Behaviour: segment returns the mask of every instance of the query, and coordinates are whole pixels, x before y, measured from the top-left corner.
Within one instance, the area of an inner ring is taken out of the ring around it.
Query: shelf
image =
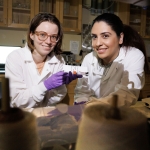
[[[131,8],[131,10],[130,8],[131,12],[135,12],[138,13],[136,12],[140,13],[141,11],[141,9]]]
[[[18,8],[14,7],[11,9],[15,10],[24,11],[30,11],[30,9],[24,8]]]
[[[130,23],[137,24],[139,24],[140,26],[141,22],[130,21]]]
[[[76,34],[81,33],[82,23],[82,1],[80,0],[45,0],[24,0],[26,1],[18,0],[3,0],[3,7],[1,3],[0,9],[0,27],[4,27],[24,29],[28,28],[29,23],[30,21],[36,14],[44,12],[50,13],[56,16],[59,20],[62,25],[62,27],[65,32],[76,33]],[[67,13],[65,10],[66,5],[64,4],[67,4]],[[1,21],[2,19],[4,22]]]
[[[64,31],[70,33],[70,32],[80,34],[81,33],[79,29],[77,29],[71,28],[73,29],[69,28],[65,28]]]
[[[73,18],[77,19],[78,17],[79,16],[67,15],[63,15],[64,18]]]
[[[146,29],[147,29],[148,26],[150,26],[150,10],[145,10],[140,7],[134,5],[122,3],[120,1],[119,6],[118,13],[119,17],[123,20],[123,23],[129,25],[134,29],[143,37],[145,37],[145,35],[149,35]],[[149,36],[148,37],[149,39]]]
[[[52,14],[53,15],[57,15],[53,12],[47,12],[48,13]],[[37,13],[44,13],[47,11],[40,11]]]
[[[35,0],[24,0],[26,1],[18,0],[3,0],[3,7],[1,5],[0,8],[0,20],[2,17],[3,23],[1,20],[0,27],[9,28],[23,29],[27,29],[29,25],[31,18],[33,18],[34,14],[34,4]],[[2,10],[1,10],[2,8],[4,9]]]
[[[133,26],[140,27],[142,25],[140,23],[136,23],[130,22],[130,25]]]

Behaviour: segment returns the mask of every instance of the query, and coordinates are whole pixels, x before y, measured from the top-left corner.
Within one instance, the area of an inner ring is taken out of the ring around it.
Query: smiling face
[[[118,56],[120,48],[119,44],[122,44],[123,40],[123,34],[121,33],[119,38],[114,30],[112,30],[111,26],[104,22],[105,21],[101,21],[99,22],[95,22],[93,26],[91,31],[92,41],[92,46],[95,52],[97,53],[98,57],[102,59],[103,63],[103,64],[107,64],[111,62]]]
[[[35,47],[33,53],[31,54],[35,55],[39,55],[43,57],[46,57],[54,48],[57,43],[55,43],[51,42],[50,37],[51,36],[47,36],[49,37],[47,39],[43,41],[39,40],[38,35],[37,35],[34,33],[30,33],[30,38],[33,40],[34,46]],[[49,35],[54,35],[58,35],[58,26],[56,24],[46,21],[47,22],[42,22],[36,29],[35,31],[39,32],[40,31],[46,32]]]

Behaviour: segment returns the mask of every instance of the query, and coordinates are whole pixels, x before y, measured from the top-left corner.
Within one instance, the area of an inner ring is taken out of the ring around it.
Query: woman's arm
[[[57,103],[58,101],[62,100],[66,93],[66,88],[64,85],[58,88],[58,91],[57,89],[53,90],[53,89],[47,92],[47,90],[45,86],[44,85],[43,81],[40,82],[36,84],[31,80],[30,75],[30,74],[25,73],[23,67],[24,67],[24,63],[21,57],[18,53],[13,53],[15,54],[11,55],[7,58],[5,69],[5,76],[9,78],[10,80],[10,89],[11,103],[12,107],[16,107],[27,108],[35,107],[39,106],[42,102],[46,94],[46,98],[49,99],[49,104]],[[29,80],[27,84],[25,80]],[[56,92],[60,92],[59,94]],[[55,100],[54,98],[55,96]]]

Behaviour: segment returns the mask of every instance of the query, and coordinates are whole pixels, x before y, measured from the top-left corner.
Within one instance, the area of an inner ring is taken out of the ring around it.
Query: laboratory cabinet
[[[145,9],[141,7],[125,3],[123,3],[119,2],[118,4],[118,8],[117,13],[118,11],[118,16],[120,17],[124,24],[130,25],[132,27],[144,38],[150,38],[150,8]]]
[[[146,23],[145,28],[145,37],[146,37],[150,38],[150,9],[145,12],[146,16],[145,14],[146,17],[145,19],[146,21],[145,25]]]
[[[66,34],[67,32],[72,33],[77,33],[75,34],[81,33],[82,17],[82,1],[80,0],[46,0],[37,0],[35,4],[35,14],[37,14],[39,12],[48,12],[54,14],[59,20],[60,21],[63,28],[63,30]]]
[[[0,27],[4,27],[19,28],[28,28],[29,23],[32,17],[33,19],[34,15],[34,0],[0,0]]]
[[[27,29],[29,25],[29,23],[34,16],[39,13],[46,12],[50,13],[56,16],[59,20],[65,33],[73,33],[77,34],[81,33],[82,17],[82,1],[80,0],[32,0],[0,0],[0,27],[9,27],[20,29],[20,28]]]
[[[59,19],[60,8],[59,5],[59,0],[36,0],[36,2],[34,4],[35,10],[35,14],[41,13],[45,12],[50,13],[54,15]]]
[[[60,21],[63,27],[64,32],[79,33],[81,33],[82,17],[82,1],[80,0],[60,0]]]

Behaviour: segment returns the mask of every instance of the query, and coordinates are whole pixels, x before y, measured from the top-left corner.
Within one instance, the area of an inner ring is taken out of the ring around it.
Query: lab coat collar
[[[49,64],[54,64],[58,63],[59,60],[58,59],[55,55],[53,51],[50,56],[47,57],[47,60]]]
[[[93,88],[98,89],[100,85],[100,81],[101,83],[107,81],[111,76],[115,75],[117,71],[119,66],[125,57],[126,53],[126,49],[123,47],[119,49],[121,50],[120,51],[118,56],[113,62],[106,75],[104,76],[100,75],[98,72],[98,71],[97,69],[96,73],[94,69],[93,72],[94,73],[97,75],[95,76],[100,76],[98,77],[102,79],[97,81],[96,79],[95,81],[91,87],[95,87]],[[94,51],[93,53],[93,57],[94,56],[92,61],[91,64],[92,65],[94,66],[92,67],[96,67],[98,63],[97,55]],[[99,81],[99,85],[98,83]]]
[[[121,61],[125,58],[126,52],[126,47],[121,47],[120,50],[118,57],[112,62],[117,62]]]
[[[49,76],[49,75],[54,73],[55,67],[59,61],[59,58],[58,60],[57,55],[56,57],[54,53],[50,53],[52,54],[49,56],[48,55],[43,69],[41,76],[40,75],[40,79],[39,82],[44,79],[44,78]]]
[[[117,70],[119,66],[119,63],[125,58],[126,52],[126,48],[125,47],[121,47],[120,50],[118,57],[114,60],[111,66],[106,75],[107,76],[103,76],[103,78],[102,82],[103,81],[104,81],[108,79],[109,79],[109,77],[113,74],[111,73],[116,73]],[[95,66],[96,66],[97,63],[98,65],[98,61],[96,52],[94,50],[93,55],[93,60],[91,62],[92,65]],[[99,74],[99,76],[101,76],[102,77],[100,74],[99,72],[98,74],[99,70],[97,73],[97,71],[93,71],[98,75]]]

